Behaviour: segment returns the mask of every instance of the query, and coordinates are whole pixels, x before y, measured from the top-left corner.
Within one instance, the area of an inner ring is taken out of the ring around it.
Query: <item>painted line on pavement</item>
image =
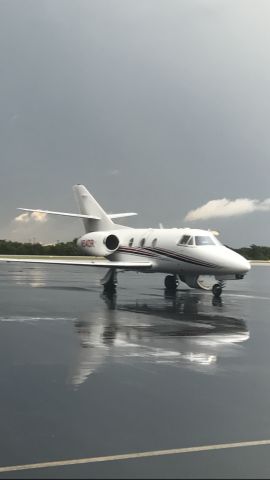
[[[67,460],[53,461],[40,463],[0,467],[0,473],[4,473],[27,470],[51,468],[96,463],[127,460],[144,458],[157,457],[190,453],[195,453],[219,450],[239,448],[263,446],[270,445],[270,440],[260,440],[256,441],[250,441],[234,443],[218,444],[181,448],[170,449],[166,450],[148,451],[133,453],[115,455],[94,457]]]

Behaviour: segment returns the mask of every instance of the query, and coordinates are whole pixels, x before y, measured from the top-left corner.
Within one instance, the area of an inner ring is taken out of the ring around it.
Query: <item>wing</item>
[[[81,214],[69,213],[65,212],[51,211],[47,210],[35,209],[21,208],[21,207],[17,209],[22,211],[29,212],[37,212],[47,214],[57,215],[71,217],[94,220],[101,220],[101,218],[97,216]],[[114,219],[128,217],[137,215],[137,213],[131,212],[127,212],[129,213],[125,213],[107,214],[107,215],[110,219]]]
[[[14,258],[0,257],[0,263],[17,263],[40,264],[67,265],[80,266],[89,267],[93,267],[108,268],[133,270],[142,269],[149,269],[153,266],[151,262],[131,262],[100,260],[75,260],[47,259],[43,259],[39,258],[35,259],[33,258],[29,259],[19,258]]]

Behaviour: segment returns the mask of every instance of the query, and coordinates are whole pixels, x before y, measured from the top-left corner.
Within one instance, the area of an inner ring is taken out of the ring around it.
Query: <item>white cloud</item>
[[[44,223],[48,220],[48,216],[46,213],[38,212],[32,212],[31,214],[27,213],[20,214],[19,216],[15,217],[14,221],[23,224],[29,223],[31,220],[35,222]]]
[[[30,221],[30,217],[28,213],[23,213],[25,214],[20,214],[19,216],[15,217],[15,219],[14,220],[19,223],[28,223]]]
[[[270,211],[270,198],[263,201],[242,198],[233,200],[229,200],[225,198],[219,199],[212,200],[201,206],[196,209],[192,210],[186,215],[185,220],[190,221],[203,220],[211,218],[217,218],[235,216],[251,213],[257,211]]]
[[[46,213],[40,212],[33,212],[31,215],[31,219],[35,220],[35,221],[43,223],[47,222],[48,218],[48,215]]]

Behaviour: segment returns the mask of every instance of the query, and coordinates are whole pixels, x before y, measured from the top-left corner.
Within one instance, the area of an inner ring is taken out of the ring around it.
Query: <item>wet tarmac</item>
[[[221,300],[213,300],[211,293],[192,290],[182,284],[175,296],[164,293],[162,275],[120,274],[117,295],[103,296],[99,281],[104,272],[92,269],[51,266],[23,266],[2,265],[0,271],[0,428],[0,467],[75,459],[228,443],[270,439],[270,267],[255,266],[243,281],[228,283]],[[181,478],[270,477],[270,445],[245,448],[133,459],[2,473],[0,478],[125,478]]]

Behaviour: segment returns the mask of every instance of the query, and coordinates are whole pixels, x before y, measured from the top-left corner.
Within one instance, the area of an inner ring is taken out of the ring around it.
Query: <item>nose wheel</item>
[[[176,275],[167,275],[165,278],[164,283],[166,290],[170,291],[174,291],[177,289],[179,282]]]
[[[214,296],[214,297],[219,298],[221,296],[224,284],[221,282],[214,284],[212,288],[212,292]]]

